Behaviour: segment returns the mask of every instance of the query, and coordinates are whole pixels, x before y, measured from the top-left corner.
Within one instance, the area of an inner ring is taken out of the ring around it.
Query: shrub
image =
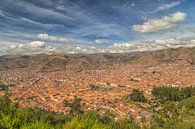
[[[66,123],[64,129],[110,129],[112,128],[107,125],[103,124],[98,121],[98,119],[90,119],[86,117],[81,117],[83,118],[74,117],[76,118],[73,118],[70,122]]]
[[[163,99],[173,101],[180,101],[187,98],[191,97],[195,95],[195,87],[186,87],[182,88],[174,87],[155,87],[152,92],[153,96],[157,99]]]
[[[195,127],[194,121],[195,117],[195,97],[189,97],[191,98],[185,99],[183,100],[178,102],[168,101],[165,103],[161,105],[162,109],[156,113],[154,115],[152,127],[152,129],[194,129]]]
[[[111,88],[107,88],[98,86],[90,85],[91,90],[95,91],[108,92],[112,91],[112,89]],[[109,85],[111,84],[109,83],[108,83]]]
[[[34,122],[36,123],[27,124],[23,125],[20,129],[55,129],[53,126],[47,123],[39,121]]]
[[[137,90],[139,89],[134,89],[130,95],[130,97],[133,101],[138,102],[146,102],[147,101],[144,95],[143,91]]]
[[[4,91],[8,90],[8,85],[2,84],[0,84],[0,91]]]
[[[9,96],[7,93],[4,97],[0,98],[0,129],[21,129],[19,128],[28,129],[30,128],[35,129],[47,129],[49,127],[48,129],[51,129],[55,128],[56,129],[61,128],[65,125],[63,124],[68,121],[67,117],[61,114],[58,114],[44,110],[38,109],[26,108],[22,108],[20,107],[16,104],[10,103]],[[41,128],[36,128],[36,127],[40,127]]]
[[[65,100],[64,102],[64,106],[67,107],[71,108],[70,109],[70,113],[73,115],[76,115],[81,114],[85,111],[82,110],[81,101],[81,99],[76,97],[75,97],[73,101],[74,102],[69,102]]]

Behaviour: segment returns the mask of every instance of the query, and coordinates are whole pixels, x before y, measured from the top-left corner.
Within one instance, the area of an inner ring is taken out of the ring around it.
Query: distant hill
[[[45,54],[31,55],[8,55],[0,56],[0,70],[5,70],[17,68],[24,68],[33,69],[45,72],[48,71],[58,70],[63,69],[78,70],[78,71],[86,69],[95,69],[99,67],[101,65],[111,65],[114,63],[120,62],[127,63],[145,64],[152,65],[157,65],[161,63],[176,63],[179,61],[183,61],[193,65],[194,63],[195,65],[195,47],[191,48],[185,48],[169,49],[156,51],[148,52],[134,52],[132,53],[114,54],[107,53],[103,54],[104,53],[98,54],[89,54],[83,55],[85,54],[65,55],[49,55]]]
[[[168,49],[156,51],[150,52],[145,52],[135,57],[131,62],[144,64],[157,65],[161,63],[175,63],[183,61],[184,62],[192,64],[195,64],[195,47],[191,48],[184,48],[180,47],[182,48],[172,49]]]

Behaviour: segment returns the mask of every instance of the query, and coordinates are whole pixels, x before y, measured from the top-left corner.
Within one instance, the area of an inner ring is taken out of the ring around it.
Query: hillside
[[[9,55],[0,57],[0,96],[4,95],[6,90],[10,94],[9,98],[11,103],[17,103],[23,109],[18,110],[25,110],[29,108],[38,108],[52,112],[59,113],[66,115],[71,112],[73,115],[78,114],[70,110],[72,105],[75,108],[82,107],[82,112],[85,113],[92,111],[96,111],[98,115],[102,115],[111,114],[112,117],[118,121],[128,118],[132,118],[133,122],[140,126],[150,126],[166,128],[170,123],[176,121],[168,114],[163,115],[163,113],[169,111],[171,107],[178,108],[177,113],[181,114],[183,119],[187,119],[185,115],[189,115],[191,118],[190,114],[183,114],[179,111],[184,111],[184,110],[174,106],[178,103],[176,101],[182,101],[190,97],[194,96],[195,76],[195,48],[180,48],[176,49],[170,49],[148,52],[140,52],[117,54],[110,54],[66,55],[49,55],[45,54],[33,55]],[[191,122],[189,125],[180,119],[176,126],[180,128],[180,124],[184,124],[186,127],[191,126]],[[78,119],[74,117],[70,120],[75,120],[79,123],[84,119],[89,119],[84,117]],[[128,126],[134,126],[135,124],[129,121]],[[73,105],[79,101],[80,103],[76,107]],[[175,102],[169,104],[169,100]],[[158,110],[163,108],[164,106],[165,110]],[[168,121],[164,121],[166,117]],[[110,123],[114,125],[118,123]],[[162,123],[166,123],[164,127]],[[75,103],[75,98],[78,98]],[[192,106],[192,111],[195,109]],[[156,118],[153,119],[154,114]],[[123,125],[120,126],[122,129]]]
[[[129,63],[141,64],[148,65],[156,65],[162,63],[175,63],[183,61],[183,62],[187,62],[191,64],[195,64],[195,47],[193,48],[187,48],[169,49],[157,51],[149,52],[136,52],[132,53],[116,54],[100,54],[78,55],[52,55],[42,54],[30,56],[26,55],[9,55],[1,56],[0,59],[0,70],[5,70],[17,68],[23,68],[32,69],[40,71],[50,71],[62,69],[82,70],[89,69],[95,69],[102,65],[111,65],[118,62]]]

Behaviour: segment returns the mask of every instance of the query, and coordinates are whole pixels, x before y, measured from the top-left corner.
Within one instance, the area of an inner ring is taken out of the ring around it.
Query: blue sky
[[[155,50],[163,48],[185,46],[190,47],[195,44],[195,0],[16,0],[0,0],[0,54],[23,54],[30,53],[28,54],[47,53],[84,53],[107,52],[125,52],[136,51]]]

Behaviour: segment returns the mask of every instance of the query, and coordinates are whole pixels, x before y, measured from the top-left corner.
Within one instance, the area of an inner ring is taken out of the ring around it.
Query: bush
[[[36,123],[27,124],[23,125],[20,129],[56,129],[53,127],[49,124],[44,122],[38,121],[34,122]]]
[[[8,90],[8,85],[2,84],[0,84],[0,91],[4,91]]]
[[[77,98],[71,103],[65,103],[72,107],[72,109],[74,113],[78,113],[73,116],[71,115],[67,115],[59,114],[41,109],[23,108],[20,107],[16,104],[11,103],[9,99],[9,95],[6,94],[4,97],[0,98],[0,129],[64,129],[116,129],[138,129],[134,122],[130,120],[120,121],[122,122],[117,122],[111,117],[113,116],[105,115],[101,116],[96,112],[95,111],[86,113],[85,114],[79,113],[81,108],[80,102],[81,100]]]
[[[138,102],[147,102],[147,101],[144,95],[143,91],[137,90],[139,89],[134,89],[130,95],[130,97],[133,101]]]
[[[194,121],[195,117],[195,97],[191,97],[183,100],[179,102],[168,101],[165,103],[161,105],[162,109],[156,113],[154,115],[152,127],[152,129],[195,129],[195,125]]]
[[[39,109],[23,108],[20,107],[16,104],[10,103],[9,96],[6,94],[4,97],[0,98],[0,129],[21,129],[19,128],[27,129],[32,128],[39,129],[35,127],[41,127],[39,128],[42,129],[42,127],[45,129],[44,127],[50,127],[47,129],[51,129],[55,128],[56,129],[61,128],[65,125],[63,124],[68,121],[67,117],[61,114],[58,114],[44,110]]]
[[[184,113],[186,114],[190,114],[195,116],[195,96],[190,98],[189,98],[182,101],[178,104],[178,108]]]
[[[81,114],[85,111],[82,110],[81,102],[81,99],[76,97],[75,97],[73,101],[74,102],[69,102],[65,100],[64,102],[64,106],[67,107],[71,108],[70,109],[71,116],[72,115],[76,115]]]
[[[107,88],[98,86],[90,85],[91,90],[95,91],[108,92],[112,91],[112,89],[111,88]],[[107,83],[107,85],[110,85],[110,83]]]
[[[157,99],[163,99],[173,101],[180,101],[187,98],[191,97],[195,95],[195,87],[186,87],[182,88],[176,87],[155,87],[152,92],[153,96]]]
[[[110,129],[112,128],[107,125],[103,124],[98,121],[98,119],[90,119],[86,117],[81,117],[83,118],[74,117],[76,118],[73,118],[70,122],[66,123],[64,129]]]

